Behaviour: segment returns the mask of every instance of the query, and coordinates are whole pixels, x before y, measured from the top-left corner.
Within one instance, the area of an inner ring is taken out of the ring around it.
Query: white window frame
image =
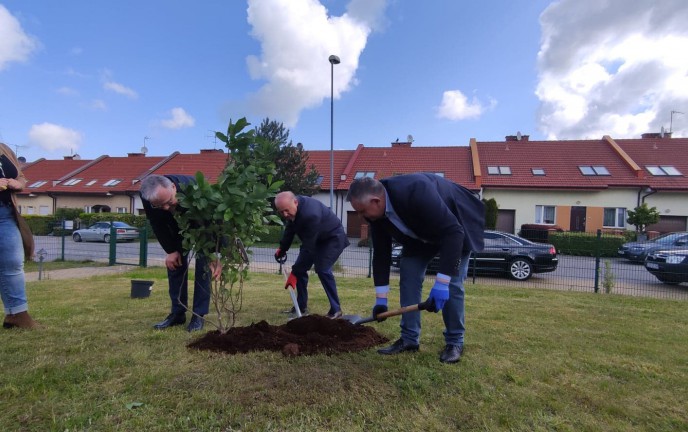
[[[626,228],[626,208],[604,208],[603,219],[603,227],[608,228]],[[605,225],[606,219],[606,213],[609,211],[614,211],[614,225]]]
[[[359,171],[355,173],[354,179],[358,179],[366,177],[375,178],[375,172],[369,171]]]
[[[127,212],[127,208],[125,207],[117,207],[116,209],[116,213],[122,214],[126,214]]]
[[[537,224],[554,225],[556,220],[556,206],[540,205],[536,205],[535,214],[535,223]],[[545,217],[548,209],[551,209],[552,215],[552,222],[545,222]]]

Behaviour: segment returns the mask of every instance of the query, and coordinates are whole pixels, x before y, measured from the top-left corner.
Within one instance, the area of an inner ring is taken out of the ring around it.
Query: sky
[[[599,139],[606,134],[618,138],[638,138],[645,132],[671,131],[674,137],[688,137],[688,2],[684,0],[426,0],[420,1],[398,0],[121,0],[114,2],[94,0],[0,0],[0,139],[28,160],[55,159],[77,154],[84,159],[140,152],[145,148],[150,156],[166,156],[173,152],[192,153],[224,145],[214,138],[214,131],[226,132],[228,123],[244,117],[255,127],[266,118],[284,123],[294,144],[301,142],[306,150],[353,150],[360,144],[376,148],[411,139],[414,146],[465,146],[472,137],[479,141],[502,141],[508,135],[529,135],[531,140]],[[329,56],[337,55],[341,63],[332,65]]]

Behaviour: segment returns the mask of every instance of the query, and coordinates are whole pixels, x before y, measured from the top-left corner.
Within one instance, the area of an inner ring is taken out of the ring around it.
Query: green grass
[[[657,431],[688,430],[688,316],[685,302],[594,294],[468,285],[466,351],[461,363],[454,365],[439,364],[438,355],[443,346],[441,315],[424,313],[421,352],[388,357],[378,355],[374,349],[352,354],[288,358],[274,352],[259,352],[233,356],[188,350],[185,345],[198,336],[178,328],[157,332],[150,327],[165,316],[169,308],[164,269],[137,269],[123,275],[80,280],[48,280],[27,284],[32,315],[44,326],[38,331],[2,330],[1,335],[0,423],[3,431],[370,431]],[[244,306],[238,326],[265,319],[276,326],[286,321],[279,311],[292,305],[280,275],[257,274],[246,284]],[[371,279],[339,279],[338,284],[345,313],[368,314],[374,297]],[[130,300],[130,279],[156,280],[151,298]],[[315,277],[310,292],[310,311],[323,314],[328,310],[323,290]],[[391,318],[382,323],[369,324],[394,341],[398,336],[398,319]]]

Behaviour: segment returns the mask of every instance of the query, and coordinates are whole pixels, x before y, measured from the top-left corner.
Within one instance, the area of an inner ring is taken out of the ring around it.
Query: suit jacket
[[[290,248],[294,235],[298,235],[302,242],[302,248],[312,253],[316,253],[316,244],[330,239],[339,238],[345,239],[348,244],[341,222],[333,212],[326,206],[316,199],[305,196],[297,195],[298,204],[297,211],[294,221],[287,220],[285,228],[280,244],[280,249],[285,252]]]
[[[162,248],[168,253],[178,252],[184,254],[182,246],[182,237],[180,233],[180,229],[174,217],[174,213],[161,209],[156,209],[152,207],[150,202],[142,198],[142,202],[146,215],[157,238]],[[195,183],[194,177],[182,175],[164,175],[173,182],[177,189],[180,194],[183,185]],[[175,208],[177,212],[184,212],[187,210],[179,205]]]
[[[381,180],[393,209],[406,226],[421,239],[416,239],[404,234],[386,217],[370,222],[374,250],[373,266],[375,286],[388,285],[391,261],[392,239],[404,245],[404,254],[409,256],[420,255],[431,257],[439,253],[439,272],[453,277],[457,274],[461,256],[472,251],[481,251],[484,245],[485,206],[477,196],[469,190],[434,174],[417,173],[391,177]]]

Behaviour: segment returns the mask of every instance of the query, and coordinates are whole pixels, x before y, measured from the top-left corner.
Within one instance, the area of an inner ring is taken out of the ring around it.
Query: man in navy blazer
[[[331,306],[326,316],[333,318],[339,318],[342,314],[332,267],[345,248],[350,244],[343,229],[341,222],[332,211],[318,200],[305,196],[297,196],[292,192],[286,191],[278,194],[275,199],[275,206],[279,215],[286,220],[285,228],[279,247],[275,253],[275,259],[279,262],[286,254],[291,245],[295,235],[298,235],[302,243],[299,253],[284,288],[293,287],[297,290],[297,302],[301,311],[307,313],[308,297],[307,287],[308,283],[308,272],[313,265],[322,284]],[[293,314],[291,318],[297,316]]]
[[[435,312],[442,311],[445,328],[445,348],[439,356],[442,363],[454,363],[459,361],[463,350],[465,326],[464,291],[463,282],[467,275],[470,252],[483,250],[485,208],[481,200],[472,191],[434,174],[418,173],[390,177],[379,181],[372,178],[355,179],[350,187],[347,197],[354,209],[370,223],[373,246],[373,274],[376,291],[376,300],[372,316],[387,311],[391,259],[392,239],[403,245],[403,254],[400,264],[400,303],[402,307],[421,303],[422,286],[427,266],[434,256],[439,253],[439,270],[426,302],[427,310]],[[420,311],[404,313],[400,322],[401,336],[392,346],[377,351],[387,355],[418,350],[421,327]]]
[[[178,204],[177,194],[185,184],[196,183],[193,177],[181,175],[159,175],[151,174],[143,179],[140,190],[144,210],[152,228],[161,246],[167,254],[165,261],[168,275],[169,293],[171,301],[171,312],[163,321],[154,325],[156,329],[163,329],[185,323],[188,306],[188,251],[183,250],[180,229],[174,217],[174,213],[187,211]],[[218,277],[222,267],[213,263],[208,267],[206,257],[196,254],[194,292],[192,311],[193,315],[187,328],[189,332],[202,330],[204,325],[204,317],[209,311],[211,273],[207,272],[209,267],[212,272],[212,277]]]

